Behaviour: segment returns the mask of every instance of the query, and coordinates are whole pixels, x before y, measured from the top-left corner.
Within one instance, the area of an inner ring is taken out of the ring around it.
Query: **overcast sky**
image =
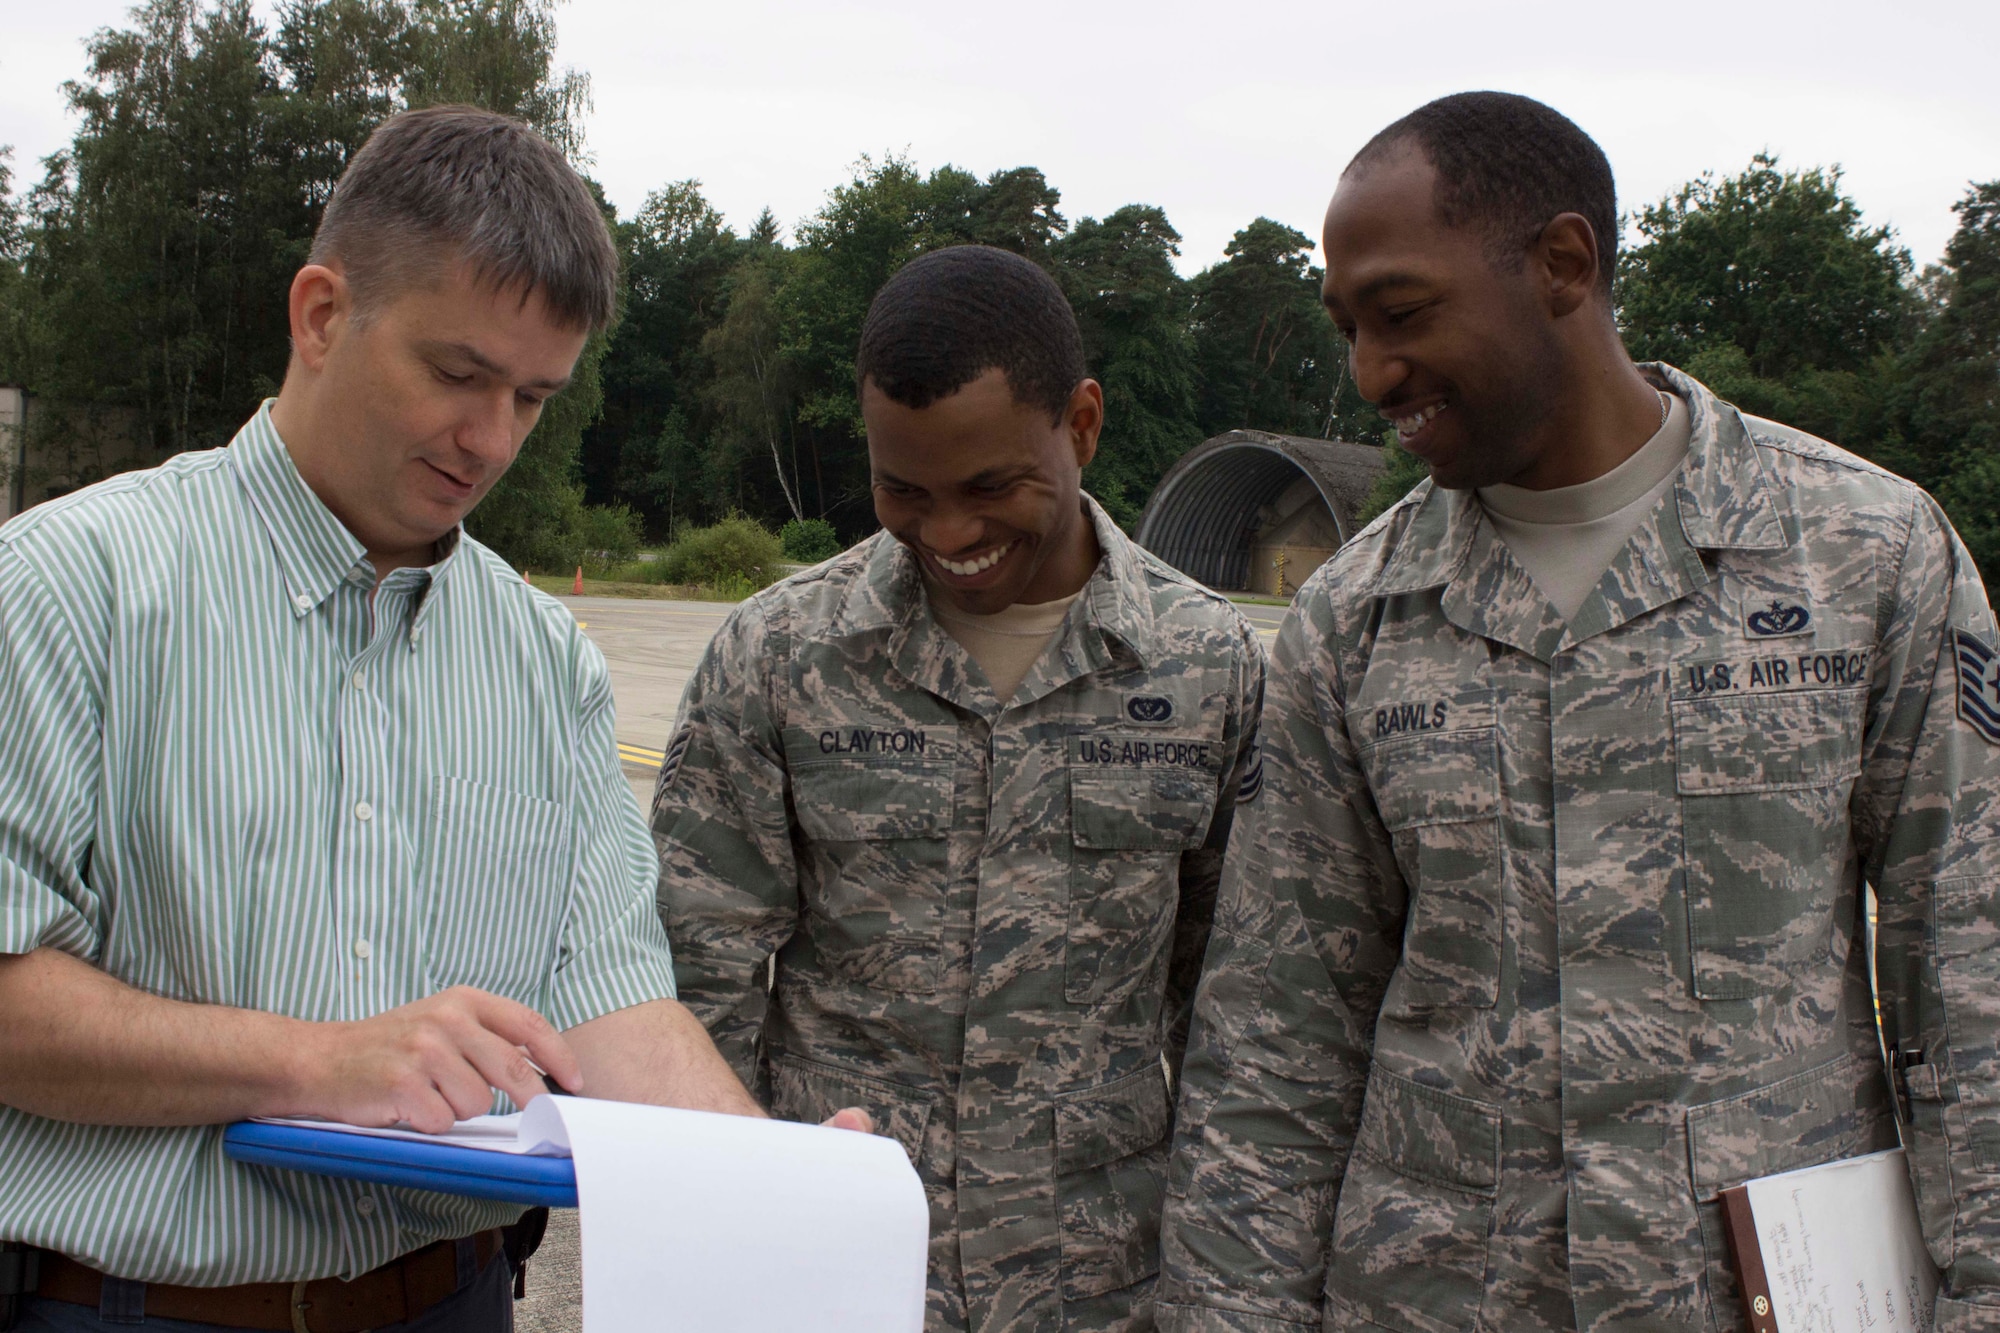
[[[1190,273],[1220,258],[1231,234],[1261,213],[1313,234],[1341,165],[1381,125],[1439,93],[1489,86],[1539,97],[1571,115],[1607,149],[1625,209],[1652,201],[1706,169],[1730,174],[1767,148],[1791,165],[1837,164],[1870,222],[1890,224],[1921,265],[1940,256],[1967,181],[2000,178],[2000,5],[1990,0],[1883,3],[1684,0],[1674,5],[1275,0],[945,4],[935,0],[572,0],[560,12],[560,60],[591,75],[595,107],[587,128],[594,172],[624,214],[662,183],[692,176],[739,230],[768,203],[790,230],[864,154],[907,153],[923,171],[948,162],[978,172],[1034,164],[1062,191],[1065,216],[1102,215],[1129,201],[1160,204],[1184,237],[1182,268]],[[84,37],[125,17],[125,0],[6,1],[0,24],[0,142],[15,145],[17,185],[73,132],[58,85],[82,72]]]

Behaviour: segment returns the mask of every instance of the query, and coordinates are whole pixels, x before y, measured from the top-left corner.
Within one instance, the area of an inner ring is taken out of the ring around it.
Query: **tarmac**
[[[735,604],[568,596],[561,598],[607,661],[617,713],[616,733],[623,770],[643,811],[649,806],[654,779],[670,740],[682,692],[713,636]],[[515,1305],[516,1333],[578,1333],[581,1327],[581,1277],[578,1215],[572,1210],[555,1210],[540,1252],[528,1264],[525,1298]],[[1238,605],[1268,646],[1287,608],[1280,606]]]

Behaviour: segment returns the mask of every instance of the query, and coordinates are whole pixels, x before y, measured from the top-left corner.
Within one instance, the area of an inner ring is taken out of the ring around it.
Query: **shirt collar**
[[[1665,363],[1644,363],[1638,368],[1648,381],[1682,398],[1689,412],[1690,446],[1673,493],[1680,526],[1690,549],[1779,549],[1789,544],[1788,501],[1759,457],[1740,412],[1693,379]],[[1472,490],[1442,491],[1427,480],[1420,484],[1416,511],[1378,577],[1372,594],[1385,597],[1451,583],[1463,573],[1481,527],[1482,509]],[[1481,549],[1489,554],[1501,548],[1499,543],[1487,543]]]
[[[880,531],[867,546],[864,576],[851,586],[828,626],[828,638],[885,634],[888,657],[906,678],[947,698],[965,698],[964,654],[931,614],[918,560],[893,535]],[[1053,660],[1062,663],[1053,679],[1040,662],[1016,693],[1014,702],[1025,702],[1065,679],[1127,660],[1146,666],[1155,658],[1152,607],[1143,594],[1143,555],[1091,496],[1081,498],[1103,554],[1053,648]]]
[[[285,583],[288,601],[295,618],[310,614],[343,583],[356,578],[372,583],[374,576],[361,543],[306,484],[270,417],[273,400],[266,400],[231,442],[227,455],[265,527]],[[417,572],[433,588],[456,562],[463,529],[456,527],[438,543],[442,556],[429,569]],[[419,626],[437,598],[425,594],[418,618]]]
[[[869,545],[864,576],[851,587],[828,629],[833,637],[908,629],[931,618],[919,564],[906,546],[887,532],[879,532]],[[1082,495],[1085,516],[1092,522],[1102,556],[1077,600],[1088,608],[1090,620],[1142,656],[1152,637],[1151,605],[1137,593],[1143,556],[1092,497]]]

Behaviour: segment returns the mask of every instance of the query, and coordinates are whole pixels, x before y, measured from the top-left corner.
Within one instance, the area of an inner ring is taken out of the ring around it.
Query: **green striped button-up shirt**
[[[319,1020],[357,1020],[463,983],[531,1004],[560,1029],[673,993],[669,951],[654,909],[655,852],[617,760],[605,662],[568,613],[477,542],[454,533],[435,566],[394,570],[378,587],[361,545],[304,484],[264,406],[227,449],[182,455],[157,470],[124,475],[31,511],[0,528],[0,954],[58,947],[151,994]],[[223,1155],[220,1128],[127,1128],[67,1124],[0,1107],[0,1238],[46,1246],[125,1278],[205,1286],[358,1274],[428,1242],[512,1221],[518,1208],[236,1164]]]

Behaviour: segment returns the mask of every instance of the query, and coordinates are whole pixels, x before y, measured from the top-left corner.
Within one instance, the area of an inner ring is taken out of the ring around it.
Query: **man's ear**
[[[294,353],[309,371],[318,372],[324,365],[333,341],[352,315],[351,291],[345,278],[337,268],[309,263],[297,272],[290,287],[289,302],[290,331]]]
[[[1551,220],[1531,247],[1529,262],[1537,266],[1546,283],[1546,294],[1551,314],[1559,317],[1573,313],[1589,300],[1596,291],[1599,278],[1597,239],[1589,221],[1577,213],[1561,213]]]
[[[1104,420],[1103,392],[1097,381],[1086,378],[1078,383],[1065,409],[1065,418],[1079,470],[1087,467],[1094,457]]]

